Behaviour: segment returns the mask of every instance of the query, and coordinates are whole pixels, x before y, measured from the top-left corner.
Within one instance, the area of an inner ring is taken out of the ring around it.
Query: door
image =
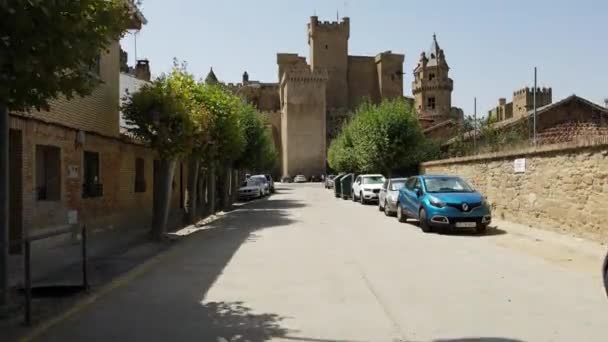
[[[413,177],[415,178],[410,179],[406,185],[404,192],[406,210],[415,217],[417,217],[420,200],[417,192],[421,187],[420,179],[417,177]]]
[[[22,244],[11,244],[15,241],[21,240],[23,236],[23,211],[22,202],[23,198],[22,193],[22,132],[17,130],[10,130],[9,133],[9,242],[11,242],[9,249],[9,254],[21,254]]]

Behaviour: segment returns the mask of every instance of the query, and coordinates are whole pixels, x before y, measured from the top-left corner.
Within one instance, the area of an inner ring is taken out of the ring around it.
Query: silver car
[[[400,188],[403,188],[408,178],[388,178],[383,184],[379,194],[379,211],[383,211],[386,216],[393,216],[396,212],[396,204],[398,197]]]

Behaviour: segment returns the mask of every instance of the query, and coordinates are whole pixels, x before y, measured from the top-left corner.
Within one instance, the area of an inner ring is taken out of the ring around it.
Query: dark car
[[[265,174],[265,176],[269,184],[270,188],[270,192],[273,193],[275,192],[275,188],[273,179],[271,175],[269,174]]]

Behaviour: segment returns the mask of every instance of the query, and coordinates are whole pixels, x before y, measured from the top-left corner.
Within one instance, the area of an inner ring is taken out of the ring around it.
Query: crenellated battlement
[[[283,78],[283,82],[289,81],[290,82],[310,83],[313,82],[326,82],[328,79],[328,73],[326,69],[316,70],[312,71],[309,67],[297,67],[286,70]]]
[[[530,95],[534,93],[534,88],[526,87],[524,87],[513,92],[513,97],[520,96]],[[551,96],[552,94],[552,88],[550,87],[537,87],[536,90],[538,96],[538,94]]]
[[[347,17],[342,18],[342,20],[338,21],[319,21],[317,16],[312,16],[308,25],[308,32],[310,37],[314,37],[316,33],[322,32],[326,33],[327,32],[337,33],[341,32],[348,37],[350,33],[350,19]]]

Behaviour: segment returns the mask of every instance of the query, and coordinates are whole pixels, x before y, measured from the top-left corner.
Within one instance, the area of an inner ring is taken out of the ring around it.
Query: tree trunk
[[[187,197],[186,209],[187,221],[188,224],[194,224],[197,220],[198,188],[199,164],[199,158],[191,157],[188,164],[188,174]]]
[[[154,196],[154,209],[151,233],[152,239],[159,241],[164,240],[171,203],[172,186],[176,162],[175,158],[171,160],[160,159],[158,170],[159,173],[158,182],[155,183]]]
[[[207,189],[208,193],[208,199],[209,203],[208,205],[209,213],[210,215],[215,213],[216,207],[216,170],[215,166],[211,166],[209,170],[209,180]]]
[[[9,175],[9,127],[8,112],[7,108],[4,104],[0,103],[0,306],[6,305],[8,298],[8,262],[9,240]]]

